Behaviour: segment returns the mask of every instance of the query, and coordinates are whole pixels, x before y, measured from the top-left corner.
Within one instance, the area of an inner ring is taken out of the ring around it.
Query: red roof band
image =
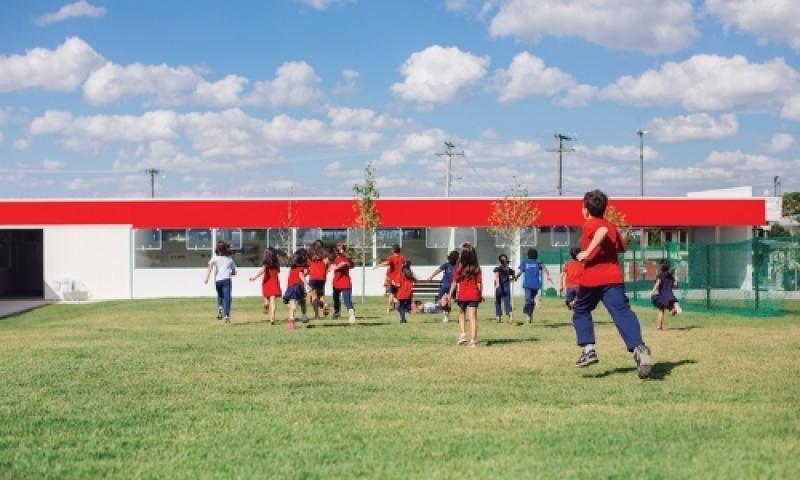
[[[354,212],[352,199],[314,199],[158,200],[141,199],[131,200],[0,200],[0,225],[130,225],[136,228],[210,228],[321,227],[326,228],[349,227],[353,225]],[[678,226],[694,227],[707,226],[757,226],[766,223],[765,200],[760,198],[732,199],[660,198],[619,198],[610,201],[624,216],[628,225],[645,227]],[[486,227],[492,208],[493,198],[452,199],[381,199],[377,201],[382,227]],[[577,226],[582,223],[580,198],[544,198],[531,200],[542,213],[536,224],[542,226]]]

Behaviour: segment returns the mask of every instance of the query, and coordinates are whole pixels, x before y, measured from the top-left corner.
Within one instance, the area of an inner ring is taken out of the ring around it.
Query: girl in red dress
[[[457,345],[467,345],[467,338],[465,328],[466,319],[470,322],[471,337],[470,346],[474,348],[478,346],[477,308],[482,301],[482,276],[477,253],[474,247],[468,243],[464,243],[461,249],[458,263],[453,274],[453,280],[450,290],[450,298],[457,291],[456,299],[460,308],[459,319],[460,334]]]
[[[280,269],[278,255],[277,251],[270,246],[264,253],[261,267],[256,275],[249,280],[254,281],[260,277],[262,278],[262,294],[264,298],[264,309],[265,313],[269,312],[269,323],[274,326],[277,304],[277,300],[282,294],[279,278]]]

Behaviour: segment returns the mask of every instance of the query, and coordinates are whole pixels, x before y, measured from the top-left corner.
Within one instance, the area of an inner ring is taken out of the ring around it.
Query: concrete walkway
[[[52,303],[51,301],[39,300],[0,300],[0,318],[19,313]]]

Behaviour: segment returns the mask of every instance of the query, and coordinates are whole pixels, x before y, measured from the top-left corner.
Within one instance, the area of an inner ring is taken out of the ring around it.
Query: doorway
[[[29,230],[0,230],[0,299],[33,298],[44,298],[43,239],[43,230]]]

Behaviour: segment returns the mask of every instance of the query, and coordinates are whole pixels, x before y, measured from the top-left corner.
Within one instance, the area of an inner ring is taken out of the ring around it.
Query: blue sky
[[[436,155],[450,139],[466,156],[454,160],[453,196],[500,195],[518,181],[538,196],[555,193],[554,132],[575,134],[574,152],[565,155],[564,193],[571,196],[599,186],[615,196],[639,194],[638,128],[646,128],[645,190],[650,195],[683,195],[689,191],[751,184],[761,195],[780,174],[784,190],[799,190],[800,134],[800,11],[791,0],[422,0],[399,2],[356,0],[276,0],[268,2],[112,2],[80,0],[0,3],[0,184],[4,198],[149,196],[146,168],[162,169],[156,195],[168,197],[348,196],[369,161],[375,164],[384,196],[439,196],[444,190],[444,162]]]

